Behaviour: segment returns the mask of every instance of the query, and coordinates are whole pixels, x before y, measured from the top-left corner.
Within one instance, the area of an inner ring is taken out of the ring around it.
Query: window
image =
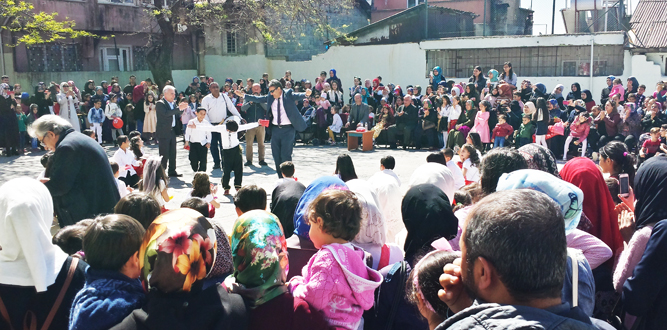
[[[424,3],[426,1],[422,0],[407,0],[407,8],[410,8]]]
[[[50,44],[28,47],[27,51],[29,67],[28,72],[61,72],[82,71],[82,67],[81,50],[79,45],[71,44],[55,44]]]
[[[136,71],[149,70],[149,68],[148,64],[146,60],[148,51],[147,47],[139,47],[135,46],[133,49],[133,56],[134,70]]]
[[[122,4],[133,5],[135,4],[135,0],[98,0],[99,3],[103,3],[118,4]]]
[[[100,47],[100,59],[101,63],[100,67],[105,71],[132,71],[130,57],[131,53],[129,47]]]
[[[237,32],[227,31],[226,34],[226,53],[229,54],[236,54],[237,52]]]

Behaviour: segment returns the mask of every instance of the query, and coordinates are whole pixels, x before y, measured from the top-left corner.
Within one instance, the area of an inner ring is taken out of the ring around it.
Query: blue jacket
[[[131,279],[118,272],[94,270],[89,266],[86,270],[86,283],[84,287],[75,297],[70,313],[69,330],[76,330],[103,330],[108,329],[122,321],[136,309],[142,308],[147,298],[139,279]]]
[[[290,89],[285,89],[283,92],[283,104],[285,112],[295,130],[301,132],[305,130],[307,126],[296,105],[296,101],[302,100],[306,97],[305,93],[295,93]],[[272,105],[275,99],[272,95],[257,96],[246,94],[245,97],[245,101],[250,101],[258,103],[267,103],[267,116],[270,121],[270,125],[273,125],[273,116]]]
[[[591,330],[598,329],[592,323],[591,319],[582,312],[578,307],[570,308],[569,304],[565,303],[546,310],[516,305],[502,305],[491,303],[481,303],[475,302],[472,306],[463,310],[441,323],[435,330],[456,329],[465,329],[480,330],[493,329],[497,330],[506,329],[535,329],[568,330],[572,329]]]

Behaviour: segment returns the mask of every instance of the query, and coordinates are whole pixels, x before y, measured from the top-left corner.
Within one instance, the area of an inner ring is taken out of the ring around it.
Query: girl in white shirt
[[[168,211],[165,207],[166,204],[170,199],[167,188],[168,182],[167,183],[168,178],[164,169],[161,165],[161,158],[156,156],[151,156],[146,161],[144,168],[144,175],[143,179],[140,183],[139,187],[141,191],[155,198],[159,204],[163,212]]]
[[[336,145],[335,139],[335,137],[334,133],[340,133],[340,131],[343,125],[342,120],[340,116],[337,112],[335,107],[330,107],[330,111],[333,116],[333,120],[332,125],[330,125],[327,129],[329,136],[330,137],[328,142],[332,145]]]
[[[464,175],[466,185],[474,182],[478,182],[480,178],[479,168],[480,160],[478,156],[477,152],[474,146],[470,144],[464,144],[460,150],[459,154],[460,158],[463,162],[463,177]]]
[[[452,106],[449,115],[448,119],[449,123],[449,127],[448,130],[449,130],[453,129],[456,125],[459,117],[460,117],[461,113],[462,110],[460,104],[459,106],[460,101],[460,97],[458,96],[454,96],[451,98],[452,104]]]
[[[210,183],[209,176],[204,172],[196,172],[193,179],[192,184],[192,188],[189,193],[189,197],[198,197],[203,199],[215,208],[219,208],[220,206],[219,202],[217,202],[217,197],[215,196],[217,192],[217,186]]]
[[[112,122],[115,118],[122,118],[122,112],[120,108],[117,103],[118,97],[116,94],[112,93],[109,96],[109,101],[106,106],[105,113],[106,117]],[[115,142],[117,137],[124,134],[121,128],[116,128],[111,125],[112,138]]]

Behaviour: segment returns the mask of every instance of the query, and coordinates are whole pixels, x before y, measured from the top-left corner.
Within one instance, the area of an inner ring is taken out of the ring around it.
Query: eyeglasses
[[[273,89],[272,89],[268,91],[269,93],[270,94],[271,94],[277,89],[275,88]]]
[[[45,145],[44,141],[48,135],[48,131],[40,140],[38,137],[38,140],[39,144],[43,147],[45,147]]]

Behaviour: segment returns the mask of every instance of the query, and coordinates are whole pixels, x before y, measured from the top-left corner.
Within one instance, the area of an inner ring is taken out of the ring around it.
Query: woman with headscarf
[[[8,315],[0,315],[0,329],[23,329],[26,319],[36,329],[68,329],[70,310],[75,296],[84,285],[87,264],[77,258],[70,257],[57,246],[53,244],[50,230],[53,220],[53,200],[47,188],[41,182],[28,178],[17,178],[9,181],[0,187],[0,263],[0,310],[6,310]]]
[[[85,83],[84,88],[84,94],[88,94],[92,95],[95,94],[95,84],[93,80],[89,80]]]
[[[455,145],[461,147],[464,143],[470,129],[474,126],[474,122],[477,114],[477,110],[474,101],[469,100],[464,104],[465,109],[461,111],[461,112],[453,129],[450,130],[447,139],[447,147],[453,149]]]
[[[217,252],[217,243],[213,228],[207,219],[197,211],[190,209],[179,209],[160,215],[148,228],[139,252],[139,264],[142,282],[147,291],[148,303],[143,307],[135,311],[113,329],[244,329],[247,325],[246,307],[240,295],[227,292],[222,286],[213,286],[203,289],[204,279],[211,269]]]
[[[60,86],[60,92],[57,96],[58,103],[60,104],[60,109],[59,116],[71,123],[73,129],[77,132],[81,132],[78,116],[77,115],[79,107],[79,100],[76,95],[67,82],[63,82]]]
[[[451,171],[445,165],[433,162],[429,162],[420,166],[415,170],[410,178],[409,183],[410,187],[426,183],[434,185],[442,190],[450,201],[454,199],[454,194],[456,190],[454,177]]]
[[[622,116],[623,120],[620,126],[620,132],[624,138],[624,142],[629,150],[631,151],[635,149],[638,140],[642,132],[642,119],[635,107],[635,104],[630,103],[626,103],[624,107],[625,107],[625,116]]]
[[[584,192],[585,199],[583,205],[583,211],[586,216],[591,222],[592,227],[588,232],[597,237],[610,247],[615,257],[606,265],[611,269],[613,262],[620,254],[624,248],[623,241],[619,230],[617,217],[615,211],[615,205],[603,177],[601,172],[595,164],[588,158],[578,157],[568,161],[560,172],[561,177],[565,180],[575,185]]]
[[[205,289],[212,285],[217,285],[223,282],[227,276],[231,274],[233,271],[231,248],[228,235],[225,231],[222,224],[214,219],[210,219],[209,221],[215,233],[217,247],[214,262],[209,273],[207,275],[203,287]]]
[[[50,100],[45,84],[41,82],[35,87],[35,91],[33,95],[30,99],[30,103],[37,104],[38,108],[38,115],[40,116],[50,114],[49,106],[53,106],[53,102]]]
[[[271,212],[277,216],[284,230],[286,239],[292,236],[294,232],[294,223],[293,221],[298,202],[304,193],[306,188],[301,182],[297,181],[288,180],[276,187],[271,194],[272,198],[270,208]]]
[[[19,151],[18,150],[20,143],[18,120],[14,109],[16,105],[13,94],[10,95],[10,86],[3,82],[0,86],[0,148],[5,148],[4,155],[8,156],[19,155]]]
[[[72,90],[75,94],[78,99],[81,100],[82,100],[82,94],[81,92],[75,84],[74,81],[71,80],[67,82]]]
[[[528,169],[540,170],[551,174],[560,179],[557,161],[555,156],[551,150],[535,143],[531,143],[520,148],[518,150],[527,162]]]
[[[185,91],[185,95],[188,96],[194,94],[198,91],[200,90],[199,78],[196,75],[194,78],[193,76],[192,82],[193,83],[189,84]]]
[[[472,100],[475,104],[476,105],[480,102],[480,98],[479,93],[475,87],[474,83],[469,83],[465,86],[465,90],[463,94],[463,97],[467,98],[468,100]]]
[[[432,71],[430,77],[430,84],[433,90],[437,91],[439,84],[441,81],[445,81],[446,78],[442,74],[442,70],[439,66],[435,66]]]
[[[543,97],[546,99],[553,99],[557,100],[558,103],[560,108],[563,109],[565,108],[563,102],[565,99],[562,94],[564,90],[564,85],[560,84],[557,84],[552,92],[548,97]]]
[[[528,102],[532,97],[534,87],[531,84],[530,80],[523,80],[519,90],[521,94],[521,100],[523,103]]]
[[[550,99],[552,98],[556,99],[554,97],[550,97],[547,93],[547,90],[545,85],[541,83],[536,84],[532,86],[533,91],[531,96],[530,97],[530,101],[534,103],[535,102],[537,98],[542,97],[546,99]],[[562,101],[562,99],[560,103],[559,101],[559,105]]]
[[[493,69],[490,69],[487,74],[488,78],[487,81],[487,85],[486,87],[492,88],[496,86],[498,84],[499,80],[499,74],[497,70]]]
[[[253,210],[242,215],[236,220],[232,234],[232,254],[234,270],[233,274],[226,279],[223,285],[229,292],[241,295],[250,309],[248,330],[263,329],[327,329],[328,326],[321,313],[311,308],[305,300],[293,297],[287,285],[287,279],[288,257],[286,243],[280,223],[274,215],[262,210]]]
[[[633,275],[624,283],[622,291],[622,299],[625,310],[628,314],[642,318],[636,322],[642,322],[644,329],[662,329],[667,322],[667,286],[665,286],[667,263],[665,259],[667,255],[667,220],[667,190],[667,156],[657,156],[646,161],[640,169],[635,183],[637,187],[642,187],[636,190],[637,203],[635,207],[635,216],[637,228],[644,228],[652,224],[654,225],[644,249],[639,246],[628,246],[629,250],[642,254],[641,258],[634,269],[629,271],[628,275]],[[635,328],[626,322],[627,328]],[[635,238],[638,232],[632,236],[631,243]]]
[[[432,184],[420,184],[411,187],[406,193],[401,205],[403,219],[407,232],[404,248],[405,254],[405,259],[410,265],[414,265],[415,257],[421,253],[433,250],[432,243],[441,239],[449,240],[457,236],[458,228],[458,221],[452,210],[450,199],[447,196],[441,189]]]
[[[365,251],[371,254],[373,262],[372,269],[380,270],[386,266],[403,260],[403,252],[401,248],[393,244],[387,244],[387,236],[386,219],[379,206],[378,196],[369,188],[369,184],[365,180],[356,179],[346,182],[349,188],[357,197],[362,207],[362,220],[359,233],[351,242]]]
[[[586,89],[581,92],[581,99],[585,102],[587,111],[591,112],[592,107],[596,105],[595,100],[594,102],[591,92],[588,90]]]
[[[329,72],[330,77],[327,80],[326,78],[326,82],[333,86],[332,82],[336,81],[339,92],[340,91],[342,91],[342,84],[341,80],[336,76],[337,72],[335,69],[331,69]]]
[[[581,95],[582,93],[581,88],[579,83],[576,82],[571,85],[571,90],[567,95],[566,100],[575,100],[582,99]]]
[[[339,178],[335,176],[325,176],[316,179],[308,186],[299,200],[294,215],[294,234],[287,241],[287,246],[290,257],[289,263],[290,263],[289,271],[287,280],[296,275],[300,275],[302,269],[308,262],[313,255],[318,251],[310,240],[309,235],[310,226],[306,218],[306,211],[311,202],[322,192],[328,189],[337,189],[348,190],[347,185]]]

